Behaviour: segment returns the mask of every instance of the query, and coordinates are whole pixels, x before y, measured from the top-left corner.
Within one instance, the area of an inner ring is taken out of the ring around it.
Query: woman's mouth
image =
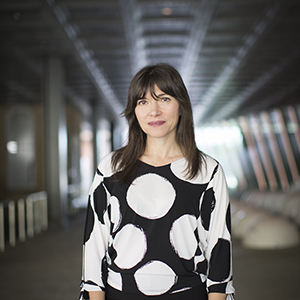
[[[153,127],[158,127],[164,124],[166,122],[164,121],[152,121],[154,122],[150,122],[147,124]]]

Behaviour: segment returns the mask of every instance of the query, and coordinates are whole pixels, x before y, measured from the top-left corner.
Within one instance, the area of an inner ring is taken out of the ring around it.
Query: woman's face
[[[173,97],[162,92],[155,84],[154,88],[154,92],[158,99],[153,98],[149,90],[147,92],[144,98],[138,100],[135,110],[135,114],[141,128],[146,134],[148,139],[150,138],[163,139],[175,139],[177,126],[180,114],[179,111],[179,104],[177,100]]]

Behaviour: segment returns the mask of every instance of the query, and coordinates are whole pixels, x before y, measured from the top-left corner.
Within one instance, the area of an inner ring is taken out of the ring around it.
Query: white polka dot
[[[143,230],[131,224],[128,224],[122,228],[121,231],[116,234],[113,244],[113,246],[117,253],[117,256],[115,260],[115,264],[122,269],[127,269],[131,268],[140,262],[143,258],[146,252],[147,248],[147,244],[146,237]]]
[[[193,257],[196,251],[197,247],[197,240],[194,233],[196,229],[196,217],[191,215],[182,215],[179,219],[175,220],[172,226],[170,233],[170,241],[173,247],[175,252],[177,253],[179,257],[189,260]]]
[[[121,291],[122,289],[122,278],[120,273],[116,272],[113,271],[109,269],[108,274],[107,283],[112,287],[116,289]]]
[[[129,206],[139,215],[146,218],[151,219],[157,219],[162,217],[166,215],[172,206],[175,200],[176,193],[171,183],[166,179],[156,174],[151,173],[139,177],[134,180],[132,184],[129,188],[127,194],[127,201]]]
[[[111,209],[111,222],[114,223],[113,230],[111,231],[115,232],[118,228],[121,222],[122,216],[120,210],[119,200],[114,196],[113,196],[108,200],[110,201]]]
[[[156,295],[160,295],[168,291],[177,281],[177,277],[173,270],[166,264],[160,261],[152,261],[142,267],[135,272],[134,277],[137,284],[138,289],[144,294],[150,296]]]

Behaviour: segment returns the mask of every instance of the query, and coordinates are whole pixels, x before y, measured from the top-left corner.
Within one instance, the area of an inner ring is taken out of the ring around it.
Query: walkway
[[[70,221],[70,226],[68,230],[62,231],[51,229],[23,243],[19,242],[15,248],[8,247],[4,253],[0,253],[0,298],[6,300],[74,300],[78,299],[81,270],[81,262],[82,240],[84,221],[84,213],[80,213]],[[233,253],[234,257],[234,270],[236,294],[236,300],[278,300],[299,299],[300,259],[300,247],[283,250],[263,251],[243,249],[238,242],[234,241]]]

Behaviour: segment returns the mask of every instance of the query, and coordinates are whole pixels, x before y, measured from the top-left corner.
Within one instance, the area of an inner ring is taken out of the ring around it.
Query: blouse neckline
[[[172,164],[180,162],[186,158],[184,157],[181,158],[174,161],[163,165],[157,166],[152,165],[143,161],[139,159],[138,160],[138,161],[147,166],[154,168],[162,168],[170,166]]]

